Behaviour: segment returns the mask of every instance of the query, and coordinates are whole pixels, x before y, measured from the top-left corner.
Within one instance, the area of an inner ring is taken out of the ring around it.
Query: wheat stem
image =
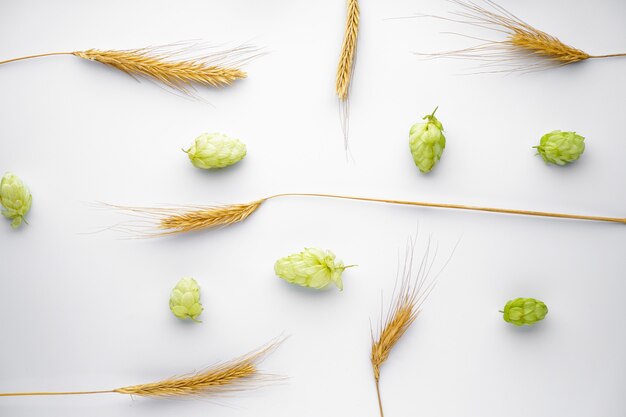
[[[52,53],[48,53],[32,55],[15,58],[3,61],[0,61],[0,65],[13,62],[30,59],[36,58],[43,57],[58,55],[73,55],[76,53],[74,52],[54,52]]]
[[[293,196],[329,198],[342,199],[404,205],[438,208],[440,208],[487,212],[544,217],[572,219],[595,221],[600,221],[626,224],[626,218],[599,216],[582,215],[550,212],[484,207],[456,204],[434,203],[427,202],[385,199],[353,196],[315,193],[284,193],[270,196],[264,199],[265,200],[281,197]]]
[[[379,384],[379,378],[377,378],[375,379],[375,383],[376,389],[378,402],[380,414],[380,417],[384,417],[383,407],[382,402]]]
[[[615,54],[597,55],[590,55],[589,58],[603,58],[622,57],[626,57],[626,53],[615,53]]]
[[[114,390],[102,390],[100,391],[78,391],[56,392],[27,392],[5,393],[0,393],[0,397],[6,397],[29,396],[50,396],[73,395],[84,395],[97,394],[114,393]]]

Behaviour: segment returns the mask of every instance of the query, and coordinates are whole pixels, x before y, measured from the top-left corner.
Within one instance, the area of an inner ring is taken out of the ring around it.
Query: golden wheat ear
[[[434,17],[441,19],[474,26],[505,34],[505,38],[500,40],[481,39],[467,36],[472,39],[478,39],[485,42],[474,47],[438,53],[418,54],[433,58],[452,58],[474,60],[481,62],[480,68],[486,69],[480,72],[513,72],[517,71],[526,72],[571,64],[594,58],[605,58],[621,56],[626,56],[626,54],[592,55],[562,42],[558,38],[532,26],[511,13],[491,0],[482,0],[484,7],[475,2],[464,0],[448,0],[459,7],[459,11],[452,12],[453,18]]]
[[[151,397],[186,397],[210,395],[227,392],[238,391],[257,387],[259,383],[272,381],[278,377],[261,373],[258,368],[260,362],[280,345],[284,339],[277,339],[258,349],[247,354],[227,362],[221,363],[191,374],[170,378],[155,382],[124,387],[113,390],[114,393]]]
[[[2,64],[27,59],[53,55],[73,55],[80,58],[101,63],[119,70],[136,78],[148,79],[162,84],[166,87],[177,92],[194,96],[195,86],[220,87],[230,85],[235,81],[248,76],[240,67],[262,53],[258,49],[248,45],[239,46],[223,50],[219,50],[202,43],[181,42],[176,44],[125,50],[108,50],[90,49],[83,51],[51,53],[17,58],[0,62]]]
[[[265,382],[272,382],[280,378],[276,376],[262,373],[257,369],[260,362],[283,342],[285,338],[278,338],[263,346],[258,349],[238,358],[206,368],[200,371],[186,375],[174,377],[155,382],[129,386],[110,390],[90,391],[27,392],[5,393],[0,393],[0,397],[33,396],[51,396],[74,395],[107,394],[115,393],[120,394],[157,398],[173,397],[178,398],[219,395],[218,394],[257,388]]]
[[[372,330],[372,339],[370,359],[373,371],[380,414],[384,416],[380,389],[381,367],[387,360],[391,352],[417,318],[426,299],[435,287],[439,275],[450,259],[452,254],[437,273],[433,275],[432,271],[438,249],[431,250],[433,245],[429,239],[428,243],[417,270],[415,272],[414,263],[416,239],[408,238],[402,270],[398,266],[398,274],[396,278],[396,285],[392,294],[390,306],[384,318],[382,311],[377,331]]]
[[[207,206],[187,206],[166,208],[148,207],[134,207],[114,205],[104,205],[111,208],[138,218],[139,220],[123,223],[109,229],[126,233],[132,236],[147,237],[157,237],[195,231],[225,227],[243,221],[259,208],[267,199],[261,199],[247,203]]]
[[[344,148],[348,151],[348,133],[349,101],[350,86],[354,68],[356,54],[360,17],[360,10],[358,0],[347,0],[347,13],[345,31],[337,70],[335,90],[339,99],[340,107],[340,119],[344,140]]]

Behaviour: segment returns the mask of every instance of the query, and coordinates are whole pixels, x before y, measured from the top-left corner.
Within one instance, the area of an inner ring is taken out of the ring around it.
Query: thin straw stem
[[[35,58],[50,56],[59,55],[74,55],[74,52],[54,52],[52,53],[48,53],[33,55],[20,57],[7,60],[3,61],[0,61],[0,65],[12,62],[30,59]]]
[[[626,57],[626,53],[615,53],[615,54],[597,55],[590,55],[589,58],[603,58],[622,57]]]
[[[97,394],[114,393],[114,390],[102,390],[100,391],[79,391],[57,392],[28,392],[6,393],[0,393],[0,397],[6,397],[29,396],[50,396],[73,395],[84,395]]]
[[[372,198],[329,194],[309,193],[285,193],[269,196],[265,200],[274,198],[290,196],[317,197],[342,199],[404,205],[428,207],[452,209],[487,212],[544,217],[572,219],[595,221],[600,221],[626,224],[626,218],[584,215],[536,211],[485,207],[455,204],[435,203],[425,202]]]
[[[380,414],[380,417],[384,417],[384,414],[383,409],[381,396],[379,384],[379,380],[378,377],[375,381],[377,396]]]

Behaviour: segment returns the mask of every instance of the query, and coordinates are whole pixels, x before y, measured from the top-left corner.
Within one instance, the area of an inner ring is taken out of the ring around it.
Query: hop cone
[[[437,109],[436,107],[433,113],[424,117],[425,123],[420,122],[413,125],[410,130],[410,138],[409,143],[411,152],[415,163],[421,172],[426,173],[430,172],[440,159],[446,144],[446,140],[443,131],[443,127],[439,120],[434,115]]]
[[[559,129],[541,136],[540,145],[533,147],[538,150],[538,154],[542,157],[545,162],[555,164],[562,166],[578,159],[583,153],[585,149],[584,138],[574,132],[562,132]]]
[[[181,319],[188,319],[198,322],[197,317],[202,313],[203,309],[202,305],[200,302],[200,289],[197,283],[193,278],[186,277],[181,279],[173,289],[171,293],[169,305],[172,312],[175,316]]]
[[[343,262],[335,259],[335,255],[331,251],[312,248],[307,248],[303,251],[280,259],[276,262],[274,267],[276,275],[290,283],[306,287],[321,289],[333,283],[341,290],[343,289],[342,274],[345,269]]]
[[[246,156],[246,145],[239,140],[220,133],[214,133],[210,134],[204,133],[196,138],[194,143],[186,152],[193,165],[199,168],[208,169],[222,168],[237,163]]]
[[[25,215],[27,214],[31,207],[32,197],[28,189],[19,177],[11,173],[6,173],[0,182],[0,202],[3,206],[2,215],[12,220],[11,227],[18,228],[21,224]]]
[[[544,319],[548,312],[547,306],[541,301],[531,298],[516,298],[516,299],[508,301],[504,308],[503,315],[504,320],[517,326],[527,325],[531,325]]]

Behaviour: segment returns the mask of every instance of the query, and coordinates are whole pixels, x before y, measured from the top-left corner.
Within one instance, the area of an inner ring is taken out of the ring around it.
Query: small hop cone
[[[197,319],[203,310],[202,304],[200,302],[200,289],[195,279],[187,277],[180,280],[174,288],[171,293],[169,304],[172,313],[177,317],[181,319],[190,319],[196,322],[200,322]]]
[[[547,306],[541,301],[531,298],[516,298],[516,299],[508,301],[504,308],[503,315],[504,320],[517,326],[528,325],[532,325],[544,319],[548,312]]]
[[[277,276],[292,284],[318,289],[326,288],[330,283],[334,284],[341,290],[343,290],[342,274],[346,268],[341,260],[337,260],[333,252],[314,248],[307,248],[299,253],[287,256],[276,261],[274,268]]]
[[[540,145],[534,147],[538,152],[546,163],[556,164],[562,166],[572,162],[578,160],[583,153],[585,149],[584,137],[579,135],[574,132],[563,132],[559,130],[555,130],[542,136],[540,141]]]
[[[32,196],[26,186],[19,177],[11,173],[6,173],[0,182],[0,202],[3,206],[2,215],[12,220],[11,225],[14,228],[18,228],[24,220],[24,216],[27,214],[31,207],[32,201]]]
[[[213,169],[226,167],[234,164],[243,159],[246,155],[246,145],[239,140],[220,133],[211,133],[213,134],[204,133],[196,138],[194,143],[189,149],[185,151],[193,165],[202,169]]]
[[[431,114],[422,118],[427,122],[420,122],[413,125],[410,130],[409,141],[410,150],[416,165],[422,173],[429,173],[440,159],[446,144],[446,139],[443,133],[443,127],[441,123],[435,116],[436,109]]]

